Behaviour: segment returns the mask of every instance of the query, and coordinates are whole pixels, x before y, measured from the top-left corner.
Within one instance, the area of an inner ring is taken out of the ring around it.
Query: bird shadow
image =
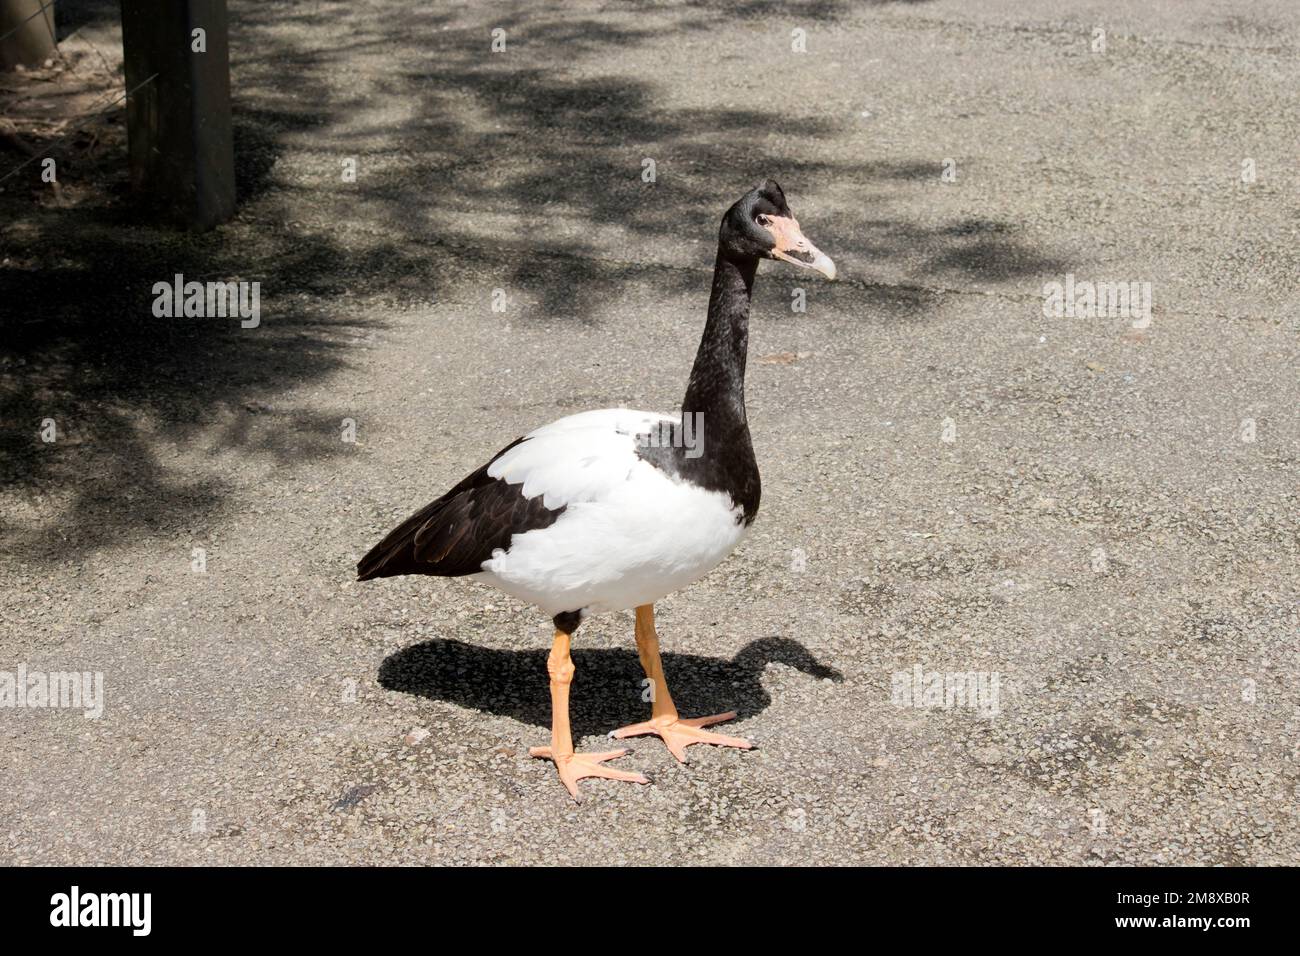
[[[377,679],[386,689],[449,702],[468,709],[495,714],[548,729],[551,721],[545,650],[516,651],[480,647],[452,639],[434,639],[394,653],[382,661]],[[792,639],[774,636],[753,640],[731,659],[668,652],[661,656],[676,707],[686,716],[700,716],[733,709],[741,719],[761,713],[772,701],[761,680],[768,664],[782,664],[819,679],[843,680],[840,672],[818,661],[807,649]],[[645,678],[636,653],[629,649],[586,649],[571,653],[576,671],[570,699],[570,717],[575,737],[601,733],[648,718],[649,708]]]

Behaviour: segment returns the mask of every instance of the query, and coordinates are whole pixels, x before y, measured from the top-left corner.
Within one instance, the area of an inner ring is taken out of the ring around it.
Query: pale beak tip
[[[829,280],[835,280],[837,275],[837,270],[833,261],[828,257],[823,254],[819,254],[812,266]]]

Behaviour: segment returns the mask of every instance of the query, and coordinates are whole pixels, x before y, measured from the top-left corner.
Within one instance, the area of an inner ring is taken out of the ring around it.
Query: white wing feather
[[[601,500],[627,479],[638,461],[636,435],[647,432],[652,425],[673,419],[665,414],[627,409],[605,409],[568,416],[533,431],[520,443],[493,462],[487,471],[491,477],[504,479],[508,484],[522,484],[524,497],[533,498],[541,494],[546,508],[556,509],[576,502]]]

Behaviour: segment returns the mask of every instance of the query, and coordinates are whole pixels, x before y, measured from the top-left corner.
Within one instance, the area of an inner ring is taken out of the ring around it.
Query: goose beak
[[[807,239],[803,234],[797,221],[793,218],[772,216],[764,226],[773,236],[775,243],[771,253],[774,257],[801,267],[813,269],[831,280],[835,279],[837,274],[834,262]]]

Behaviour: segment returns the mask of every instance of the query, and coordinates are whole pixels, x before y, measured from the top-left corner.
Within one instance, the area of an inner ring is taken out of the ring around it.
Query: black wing
[[[496,548],[508,548],[513,535],[550,526],[565,510],[545,508],[542,496],[524,498],[521,484],[512,485],[488,475],[488,469],[497,458],[526,439],[517,439],[441,497],[402,522],[357,564],[358,580],[409,574],[456,576],[477,573]]]

